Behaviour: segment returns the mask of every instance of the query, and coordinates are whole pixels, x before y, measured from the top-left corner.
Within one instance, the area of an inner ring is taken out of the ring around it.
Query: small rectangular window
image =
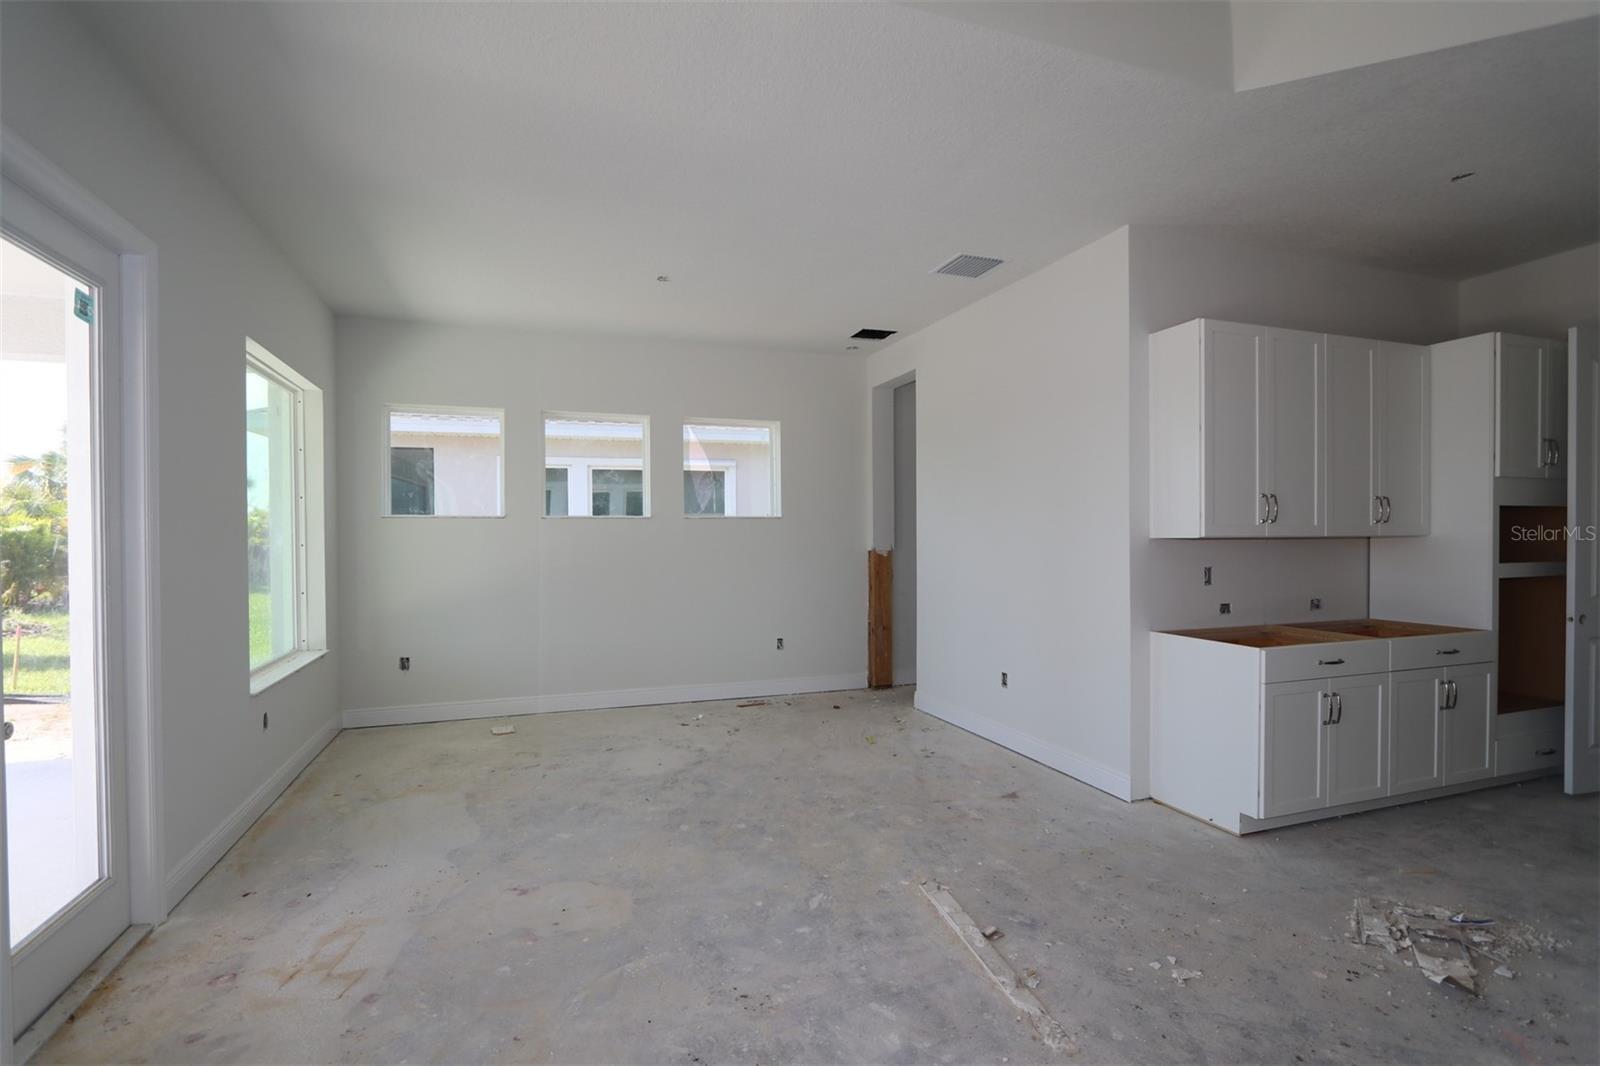
[[[684,515],[691,517],[776,517],[780,515],[779,423],[737,420],[700,420],[683,425],[683,465]]]
[[[501,410],[476,408],[391,406],[386,410],[388,445],[387,515],[398,516],[498,517],[504,516],[504,416]]]
[[[545,516],[550,517],[647,517],[649,513],[648,472],[648,419],[642,416],[551,414],[545,416]]]

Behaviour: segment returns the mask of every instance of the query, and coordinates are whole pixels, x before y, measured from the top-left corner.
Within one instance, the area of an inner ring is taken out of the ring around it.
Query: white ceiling
[[[1600,166],[1596,19],[1241,93],[901,4],[187,4],[107,3],[80,12],[337,311],[454,321],[503,322],[840,350],[859,326],[914,330],[1127,222],[1195,225],[1446,278],[1470,276],[1595,240]],[[1008,260],[979,281],[928,274],[959,251]]]

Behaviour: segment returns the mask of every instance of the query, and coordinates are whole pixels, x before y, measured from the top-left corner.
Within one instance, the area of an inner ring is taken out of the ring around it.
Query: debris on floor
[[[770,705],[768,701],[764,699],[758,699],[739,703],[735,706],[739,708],[762,707]]]
[[[1174,967],[1170,972],[1170,977],[1181,985],[1185,985],[1189,981],[1202,977],[1203,973],[1200,971],[1178,967]]]
[[[1493,974],[1507,979],[1516,975],[1505,963],[1517,953],[1551,951],[1563,946],[1561,941],[1527,927],[1486,917],[1472,917],[1445,907],[1421,906],[1376,898],[1357,898],[1351,919],[1352,939],[1357,944],[1379,946],[1417,968],[1434,984],[1450,983],[1480,997],[1485,993],[1484,971],[1494,964]]]
[[[984,928],[981,932],[983,937],[987,940],[991,941],[999,939],[1005,934],[995,926],[990,926]]]
[[[515,733],[515,729],[514,725],[508,724],[499,724],[491,726],[491,734],[497,736],[503,736]]]
[[[979,927],[944,885],[924,879],[919,887],[924,896],[972,954],[1022,1019],[1026,1020],[1040,1040],[1053,1051],[1069,1055],[1077,1054],[1078,1048],[1063,1026],[1050,1015],[1033,991],[1038,976],[1030,970],[1026,980],[1021,979],[1013,967],[991,942],[991,935],[1000,933],[994,926]]]

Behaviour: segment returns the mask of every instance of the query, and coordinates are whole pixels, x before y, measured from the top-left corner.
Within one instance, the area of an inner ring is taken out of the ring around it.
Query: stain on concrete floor
[[[911,709],[909,690],[796,697],[740,709],[734,702],[532,716],[501,737],[480,720],[343,732],[37,1058],[38,1062],[1026,1062],[1050,1060],[917,891],[923,876],[945,882],[977,920],[1004,930],[998,944],[1082,1049],[1075,1062],[1593,1062],[1598,1059],[1597,804],[1542,781],[1237,839],[1149,802],[1131,806]],[[1571,946],[1518,961],[1515,980],[1492,979],[1482,1000],[1440,986],[1345,937],[1353,896],[1400,897],[1520,920]],[[1175,967],[1204,974],[1181,984],[1168,975]]]

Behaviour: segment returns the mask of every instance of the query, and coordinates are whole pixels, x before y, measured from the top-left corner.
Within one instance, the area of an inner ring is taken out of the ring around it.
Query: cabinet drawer
[[[1469,663],[1493,661],[1495,656],[1493,632],[1481,630],[1472,630],[1456,633],[1394,638],[1391,642],[1392,652],[1391,668],[1396,671],[1453,666]]]
[[[1359,640],[1263,649],[1263,682],[1267,683],[1385,672],[1389,669],[1389,642],[1382,640]]]
[[[1502,737],[1496,741],[1495,762],[1495,776],[1520,773],[1540,769],[1559,769],[1562,763],[1562,732],[1558,730]]]

